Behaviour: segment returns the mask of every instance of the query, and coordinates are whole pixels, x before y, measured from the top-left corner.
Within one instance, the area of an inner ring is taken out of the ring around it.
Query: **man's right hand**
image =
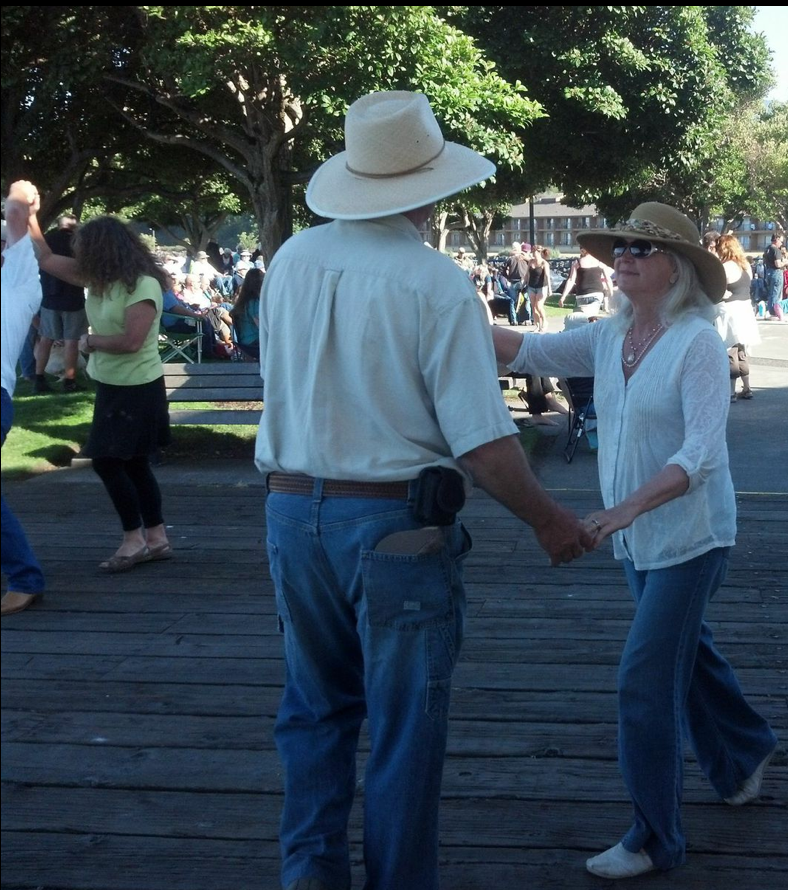
[[[555,503],[555,510],[549,521],[538,528],[534,528],[534,532],[540,545],[550,558],[551,566],[557,566],[563,563],[568,563],[577,558],[581,557],[587,551],[594,550],[594,539],[582,522],[575,514]]]

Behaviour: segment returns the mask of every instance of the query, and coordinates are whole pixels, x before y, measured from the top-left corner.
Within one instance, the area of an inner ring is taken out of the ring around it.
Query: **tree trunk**
[[[486,261],[488,252],[489,236],[495,216],[495,211],[487,210],[477,213],[473,213],[462,207],[461,211],[463,228],[475,252],[477,261]]]
[[[251,194],[252,201],[259,234],[258,238],[267,268],[275,253],[284,241],[292,235],[292,214],[290,188],[282,181],[281,177],[272,175],[266,182],[257,183],[255,189]]]
[[[441,252],[445,252],[448,233],[447,223],[449,215],[448,211],[434,212],[429,221],[430,241],[433,247]]]

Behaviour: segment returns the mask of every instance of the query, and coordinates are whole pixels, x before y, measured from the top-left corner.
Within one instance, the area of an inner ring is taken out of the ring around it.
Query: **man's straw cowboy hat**
[[[495,165],[472,149],[445,140],[425,95],[406,91],[370,93],[354,102],[348,110],[345,122],[345,150],[322,164],[311,178],[306,195],[306,203],[319,216],[336,219],[359,220],[388,216],[422,207],[454,194],[487,178],[495,173]]]

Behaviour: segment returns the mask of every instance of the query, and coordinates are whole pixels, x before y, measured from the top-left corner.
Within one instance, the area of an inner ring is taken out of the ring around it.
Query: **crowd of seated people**
[[[236,360],[259,360],[258,301],[266,267],[261,256],[252,262],[250,250],[242,249],[236,257],[228,248],[220,252],[220,269],[214,269],[202,252],[198,253],[195,260],[183,262],[171,254],[161,259],[171,286],[164,294],[164,313],[162,323],[167,330],[178,332],[189,332],[195,330],[195,319],[203,321],[202,354],[206,356]],[[221,261],[226,255],[233,265]],[[183,271],[185,266],[190,267],[188,272]]]

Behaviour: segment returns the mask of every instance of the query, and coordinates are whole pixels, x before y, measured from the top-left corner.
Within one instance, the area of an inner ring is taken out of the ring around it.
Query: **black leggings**
[[[103,483],[121,520],[123,531],[133,531],[143,526],[148,528],[163,524],[161,494],[148,457],[137,456],[127,460],[116,458],[93,458],[92,462],[93,468]]]

